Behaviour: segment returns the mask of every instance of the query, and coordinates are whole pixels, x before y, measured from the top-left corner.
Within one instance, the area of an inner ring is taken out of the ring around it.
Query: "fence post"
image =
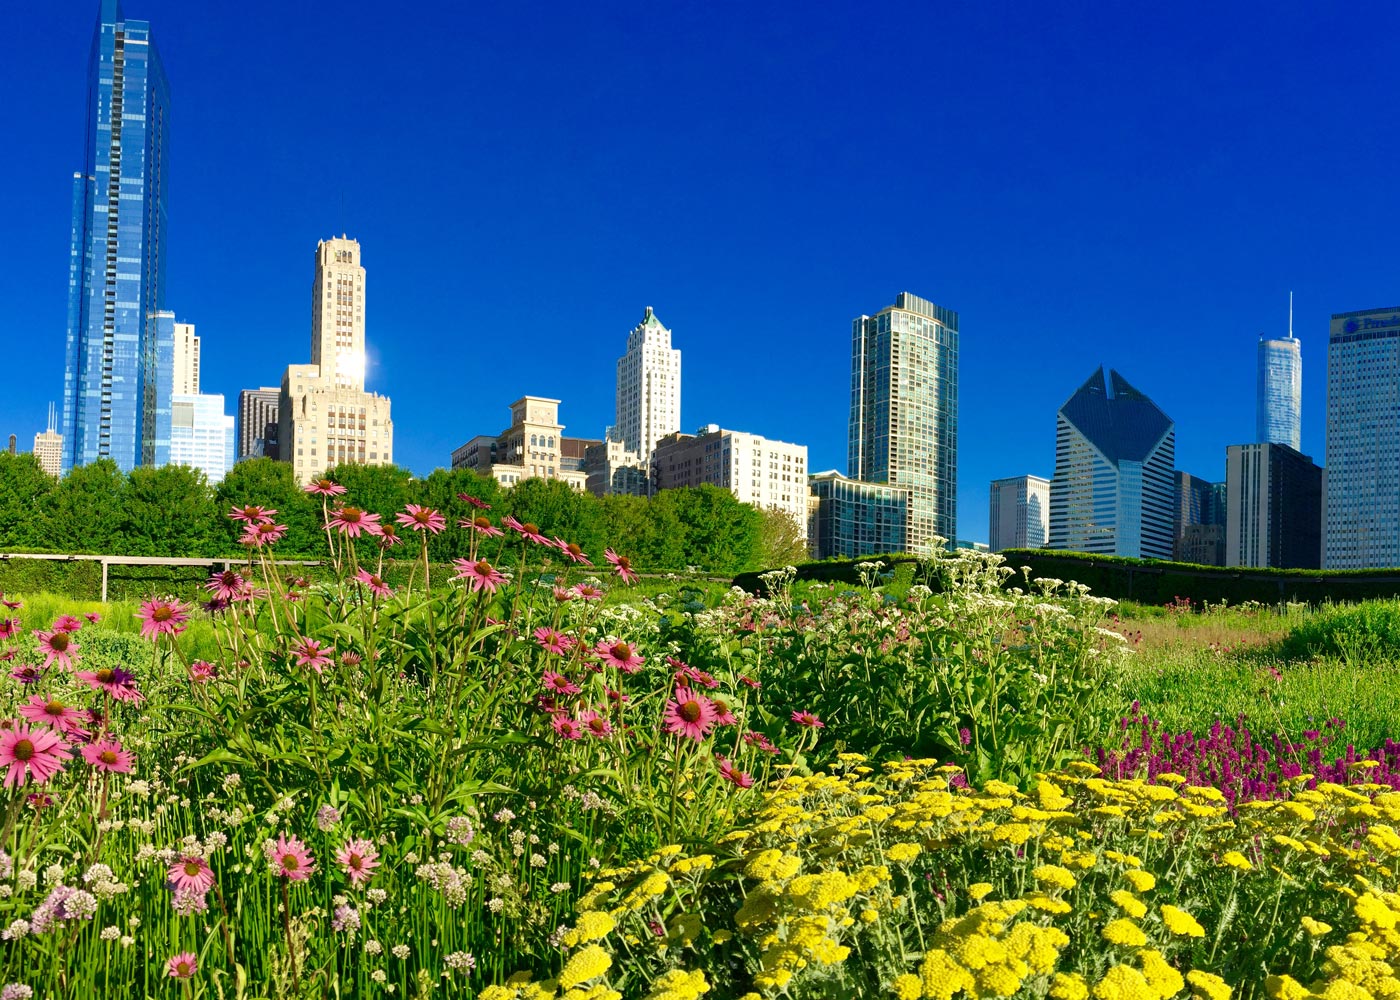
[[[104,556],[101,560],[102,575],[101,586],[101,601],[105,604],[108,599],[108,561]]]

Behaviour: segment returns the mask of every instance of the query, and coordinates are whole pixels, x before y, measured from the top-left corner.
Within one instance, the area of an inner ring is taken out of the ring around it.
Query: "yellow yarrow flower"
[[[1303,916],[1300,922],[1304,930],[1312,937],[1320,937],[1332,931],[1332,926],[1308,916]]]
[[[694,1000],[711,989],[702,971],[671,970],[660,977],[654,982],[652,992],[646,995],[645,1000]]]
[[[1222,855],[1221,860],[1223,864],[1237,869],[1243,871],[1250,871],[1255,867],[1241,852],[1231,850]]]
[[[1110,898],[1115,905],[1130,917],[1140,919],[1146,915],[1147,907],[1143,902],[1130,892],[1120,889],[1110,893]]]
[[[919,1000],[923,995],[923,988],[922,983],[918,976],[906,973],[896,978],[891,985],[890,990],[898,1000]]]
[[[907,842],[900,842],[892,845],[886,852],[886,858],[890,861],[898,864],[912,862],[922,853],[922,849],[918,844]]]
[[[1222,978],[1214,974],[1198,970],[1192,970],[1186,974],[1186,981],[1191,985],[1193,994],[1201,1000],[1231,1000],[1232,989]]]
[[[598,944],[589,944],[571,956],[558,977],[560,988],[569,989],[602,975],[612,964],[612,957]]]
[[[1037,882],[1067,890],[1075,888],[1076,880],[1071,872],[1066,868],[1054,865],[1041,865],[1032,870],[1032,875]]]
[[[1053,978],[1048,995],[1055,1000],[1087,1000],[1089,991],[1087,985],[1081,976],[1075,973],[1057,973]]]
[[[965,990],[970,991],[976,987],[976,980],[970,972],[955,962],[947,952],[941,949],[931,949],[925,953],[923,962],[920,969],[924,997],[930,1000],[952,1000],[955,994]]]
[[[564,934],[562,943],[571,948],[583,943],[600,939],[617,927],[615,918],[609,913],[602,911],[588,911],[581,914],[574,928]]]
[[[1103,938],[1111,943],[1127,947],[1141,947],[1146,944],[1148,939],[1140,927],[1126,919],[1118,918],[1105,925],[1101,932]]]
[[[1162,918],[1169,931],[1176,935],[1195,937],[1203,937],[1205,933],[1204,928],[1187,911],[1168,904],[1160,907]]]
[[[789,878],[801,868],[801,859],[793,855],[788,855],[776,849],[766,849],[749,860],[744,869],[746,876],[764,881]]]
[[[1155,887],[1156,881],[1155,876],[1148,872],[1136,870],[1122,872],[1124,880],[1131,884],[1136,891],[1140,893],[1150,891]]]
[[[972,883],[968,888],[968,895],[975,901],[980,901],[992,892],[995,888],[992,884],[984,882]]]
[[[1313,996],[1312,992],[1290,976],[1270,976],[1266,979],[1265,988],[1267,995],[1273,1000],[1310,1000]]]
[[[1093,995],[1098,1000],[1160,1000],[1158,992],[1153,989],[1141,972],[1125,964],[1112,966],[1101,980],[1094,986]]]
[[[1159,998],[1174,998],[1186,985],[1179,971],[1169,964],[1159,951],[1145,949],[1138,953],[1141,969],[1150,986],[1157,991]]]

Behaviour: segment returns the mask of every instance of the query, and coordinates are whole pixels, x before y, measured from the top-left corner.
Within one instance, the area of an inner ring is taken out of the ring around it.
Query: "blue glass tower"
[[[1301,364],[1300,343],[1291,333],[1287,339],[1259,339],[1258,346],[1256,442],[1261,443],[1285,444],[1297,452],[1301,445]]]
[[[147,22],[124,19],[120,0],[102,0],[89,61],[83,168],[74,177],[63,418],[64,470],[109,457],[123,470],[169,458],[158,451],[157,412],[168,409],[173,383],[172,352],[158,350],[155,315],[163,308],[168,152],[169,93],[165,74]]]

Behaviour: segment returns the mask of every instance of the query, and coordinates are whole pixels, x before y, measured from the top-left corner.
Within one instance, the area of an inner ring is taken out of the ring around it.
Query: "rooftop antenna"
[[[1293,328],[1293,293],[1290,289],[1289,318],[1289,330],[1288,337],[1290,340],[1294,339]]]
[[[56,430],[56,419],[55,404],[50,401],[48,413],[47,431],[53,434]]]

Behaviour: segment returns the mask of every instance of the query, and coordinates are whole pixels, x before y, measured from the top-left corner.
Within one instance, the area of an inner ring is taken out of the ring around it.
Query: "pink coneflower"
[[[583,735],[583,730],[578,721],[566,714],[554,714],[551,724],[555,733],[563,739],[572,740],[579,740]]]
[[[76,678],[85,682],[95,690],[101,690],[116,701],[139,703],[145,699],[137,689],[135,676],[122,668],[109,668],[105,667],[93,671],[79,672],[75,674]]]
[[[577,694],[582,690],[566,676],[555,671],[548,670],[543,673],[542,684],[546,691],[552,695],[559,696]]]
[[[395,525],[390,522],[376,525],[380,548],[386,550],[401,543],[403,539]]]
[[[717,757],[718,771],[723,778],[740,788],[750,788],[754,782],[752,775],[744,771],[736,771],[729,760],[722,756]]]
[[[94,612],[84,613],[83,617],[90,623],[95,624],[101,620],[102,616],[100,613]]]
[[[215,597],[202,603],[201,608],[207,613],[211,615],[217,614],[226,610],[231,606],[231,602],[223,598]]]
[[[362,661],[362,657],[357,653],[353,651],[345,651],[340,656],[341,664],[346,667],[353,667],[359,665]]]
[[[18,649],[8,648],[0,651],[0,662],[9,662],[14,660],[18,657],[19,653]]]
[[[318,478],[305,485],[304,490],[307,494],[326,496],[335,496],[342,495],[346,492],[346,488],[326,478]]]
[[[613,730],[609,721],[604,715],[592,710],[585,710],[579,714],[578,721],[585,732],[592,737],[602,739],[612,735]]]
[[[101,740],[81,748],[81,754],[88,764],[100,771],[126,773],[131,771],[135,756],[122,748],[119,742],[112,740]]]
[[[0,731],[0,767],[8,768],[4,783],[4,787],[21,786],[31,777],[36,783],[43,784],[53,775],[63,770],[63,761],[72,758],[68,746],[57,733],[30,727],[15,720],[9,723],[10,729]]]
[[[567,652],[568,647],[565,642],[568,637],[551,627],[541,626],[534,629],[534,636],[538,644],[547,652],[562,655]]]
[[[635,647],[625,642],[612,642],[600,641],[594,648],[593,652],[603,664],[615,667],[625,673],[634,674],[640,670],[645,658],[638,655]]]
[[[171,956],[166,965],[168,977],[176,979],[191,979],[198,968],[196,954],[185,952]]]
[[[306,880],[314,870],[314,858],[303,842],[294,836],[280,835],[271,852],[271,858],[277,875],[285,877],[292,881]]]
[[[159,599],[152,598],[142,604],[136,615],[142,622],[140,632],[142,636],[155,639],[163,634],[173,636],[185,630],[189,614],[189,608],[173,598]]]
[[[258,505],[249,505],[231,508],[228,516],[233,520],[247,524],[254,524],[271,523],[278,512],[276,509],[266,509]]]
[[[707,737],[715,722],[714,707],[708,698],[684,687],[675,690],[663,713],[664,730],[668,733],[700,741]]]
[[[3,598],[3,593],[0,591],[0,604],[11,610],[18,610],[22,608],[22,601],[9,600]]]
[[[19,664],[10,671],[11,678],[22,684],[28,684],[37,683],[42,677],[42,668],[31,664]]]
[[[586,555],[578,544],[564,541],[562,538],[554,538],[555,546],[561,550],[569,559],[575,563],[580,563],[587,566],[592,566],[591,560]]]
[[[540,532],[540,528],[531,522],[521,522],[509,514],[502,519],[502,524],[518,533],[522,537],[548,547],[554,547],[554,543]]]
[[[195,660],[189,664],[188,675],[190,682],[198,684],[206,684],[216,679],[217,669],[215,665],[207,661],[201,660]]]
[[[45,724],[62,733],[78,733],[82,731],[81,721],[82,715],[80,710],[55,698],[46,698],[40,695],[34,695],[19,707],[19,713],[32,722]]]
[[[800,711],[794,710],[791,714],[791,720],[796,723],[802,726],[815,729],[824,728],[824,723],[814,714],[809,711],[804,710]]]
[[[718,727],[724,726],[737,725],[737,719],[732,713],[728,703],[724,698],[712,698],[711,701],[715,711],[715,725]]]
[[[620,708],[632,699],[630,696],[620,691],[608,688],[606,691],[606,696],[613,705]]]
[[[20,618],[6,618],[0,617],[0,640],[7,640],[12,638],[19,634],[22,628],[22,623]]]
[[[70,614],[65,614],[58,617],[52,626],[53,630],[70,634],[79,631],[82,626],[81,620]]]
[[[413,504],[407,504],[404,511],[396,515],[396,520],[399,524],[419,532],[426,531],[432,534],[436,534],[445,530],[446,524],[445,517],[437,510]]]
[[[599,588],[590,584],[581,584],[572,588],[574,594],[576,598],[587,602],[603,600],[604,592]]]
[[[367,512],[355,506],[338,506],[330,512],[329,526],[335,528],[348,537],[357,538],[363,532],[373,535],[377,533],[380,515]]]
[[[619,577],[626,583],[630,584],[637,579],[637,573],[631,568],[630,561],[627,557],[618,555],[613,549],[609,548],[605,552],[605,557],[615,568]]]
[[[369,839],[353,839],[346,842],[336,856],[336,860],[353,885],[358,885],[371,879],[378,864],[379,855]]]
[[[210,866],[205,858],[199,855],[187,854],[168,866],[167,875],[170,887],[175,890],[186,890],[202,895],[210,890],[215,882],[215,877]]]
[[[698,684],[710,689],[718,688],[719,683],[714,677],[706,672],[690,666],[673,656],[666,656],[666,662],[675,671],[674,679],[677,684]]]
[[[459,519],[459,527],[471,530],[485,537],[500,537],[504,534],[500,529],[493,525],[489,519],[483,515],[477,515],[473,517]]]
[[[751,688],[756,690],[762,687],[762,683],[746,675],[741,675],[739,678],[739,682]]]
[[[239,540],[240,544],[255,547],[273,544],[281,540],[288,529],[286,525],[274,524],[249,524]]]
[[[480,510],[487,510],[491,509],[491,505],[467,493],[460,493],[456,495],[458,499]]]
[[[386,598],[393,597],[393,592],[382,578],[369,572],[365,569],[361,569],[356,573],[356,578],[366,585],[374,595]]]
[[[746,732],[743,738],[745,743],[758,749],[771,754],[776,754],[780,753],[779,748],[774,745],[765,734],[755,731]]]
[[[454,564],[458,571],[454,578],[466,580],[473,592],[485,589],[489,593],[494,593],[497,587],[505,582],[505,577],[488,562],[484,560],[473,561],[465,559],[455,559]]]
[[[243,594],[246,586],[246,581],[237,571],[227,567],[225,570],[213,573],[204,585],[204,589],[214,595],[231,601],[235,600]]]
[[[45,657],[45,670],[56,661],[63,667],[72,669],[79,645],[72,641],[70,634],[62,631],[35,631],[34,634]]]
[[[323,645],[320,641],[312,638],[301,638],[292,648],[292,655],[296,657],[296,665],[302,667],[309,667],[313,669],[320,675],[323,671],[324,667],[332,662],[333,648]]]
[[[566,603],[575,600],[578,596],[572,588],[566,588],[556,584],[553,587],[553,596],[556,601],[562,603]]]

